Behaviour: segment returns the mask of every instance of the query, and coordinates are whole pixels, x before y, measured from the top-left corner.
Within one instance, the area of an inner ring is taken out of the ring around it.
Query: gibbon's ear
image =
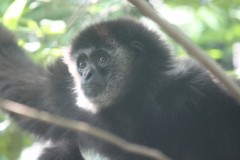
[[[144,46],[141,42],[136,41],[132,41],[134,42],[131,42],[130,47],[131,47],[131,51],[132,49],[133,51],[136,55],[136,57],[140,56],[141,55],[146,54],[146,50]]]

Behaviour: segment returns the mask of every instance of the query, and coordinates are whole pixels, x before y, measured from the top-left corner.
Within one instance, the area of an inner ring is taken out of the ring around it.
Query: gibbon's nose
[[[90,80],[94,73],[94,69],[90,67],[85,71],[84,77],[85,81],[89,81]]]

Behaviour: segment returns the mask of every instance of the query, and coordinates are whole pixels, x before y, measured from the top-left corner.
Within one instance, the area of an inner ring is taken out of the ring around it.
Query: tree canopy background
[[[147,19],[141,16],[134,6],[133,6],[125,0],[57,0],[0,0],[0,22],[12,31],[18,39],[19,45],[23,47],[36,63],[47,65],[54,62],[54,60],[60,57],[68,46],[74,36],[83,28],[89,24],[102,20],[124,17],[133,17],[147,22],[152,26]],[[164,18],[177,26],[197,44],[207,52],[209,56],[216,60],[228,73],[238,75],[237,69],[240,65],[240,0],[193,0],[189,1],[181,0],[149,0]],[[19,129],[9,118],[6,114],[0,113],[0,160],[17,160],[20,156],[22,150],[33,143],[33,138]],[[180,46],[170,39],[165,37],[178,56],[186,56],[185,52]]]

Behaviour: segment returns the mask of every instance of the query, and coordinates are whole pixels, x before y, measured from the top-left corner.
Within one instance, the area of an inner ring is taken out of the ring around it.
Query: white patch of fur
[[[87,160],[110,160],[99,153],[93,150],[86,150],[85,152],[85,149],[82,153],[83,157]]]
[[[39,141],[35,142],[29,147],[25,148],[22,152],[20,157],[19,160],[30,160],[28,159],[34,160],[38,160],[38,159],[45,150],[43,150],[47,147],[51,147],[52,146],[52,142],[50,141],[45,142],[41,141],[37,142]]]
[[[74,88],[74,92],[77,94],[76,103],[79,107],[84,109],[93,113],[96,113],[97,111],[97,106],[90,102],[86,96],[84,94],[81,87],[81,78],[78,72],[76,64],[76,60],[70,57],[70,53],[66,53],[68,54],[64,54],[64,59],[63,59],[66,64],[67,64],[69,71],[71,74],[73,78],[75,86]]]

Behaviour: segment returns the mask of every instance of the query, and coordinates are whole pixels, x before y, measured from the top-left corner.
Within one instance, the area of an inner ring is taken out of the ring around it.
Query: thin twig
[[[126,151],[140,155],[158,160],[171,160],[165,154],[155,149],[141,145],[131,143],[111,133],[101,129],[92,126],[84,122],[72,120],[51,114],[47,112],[37,110],[22,104],[7,100],[1,100],[0,98],[0,108],[4,109],[4,110],[8,111],[21,115],[34,119],[38,120],[59,126],[65,128],[70,129],[74,131],[81,132],[91,135],[95,137],[103,140],[117,146]]]
[[[140,12],[144,15],[148,17],[158,24],[162,29],[165,32],[171,37],[178,43],[183,46],[190,56],[191,56],[197,60],[204,66],[224,84],[230,93],[234,98],[240,102],[240,90],[236,82],[234,81],[226,75],[224,71],[216,62],[209,58],[205,52],[191,41],[191,40],[176,27],[171,24],[164,19],[155,11],[153,7],[152,7],[144,0],[127,0],[137,7]]]

